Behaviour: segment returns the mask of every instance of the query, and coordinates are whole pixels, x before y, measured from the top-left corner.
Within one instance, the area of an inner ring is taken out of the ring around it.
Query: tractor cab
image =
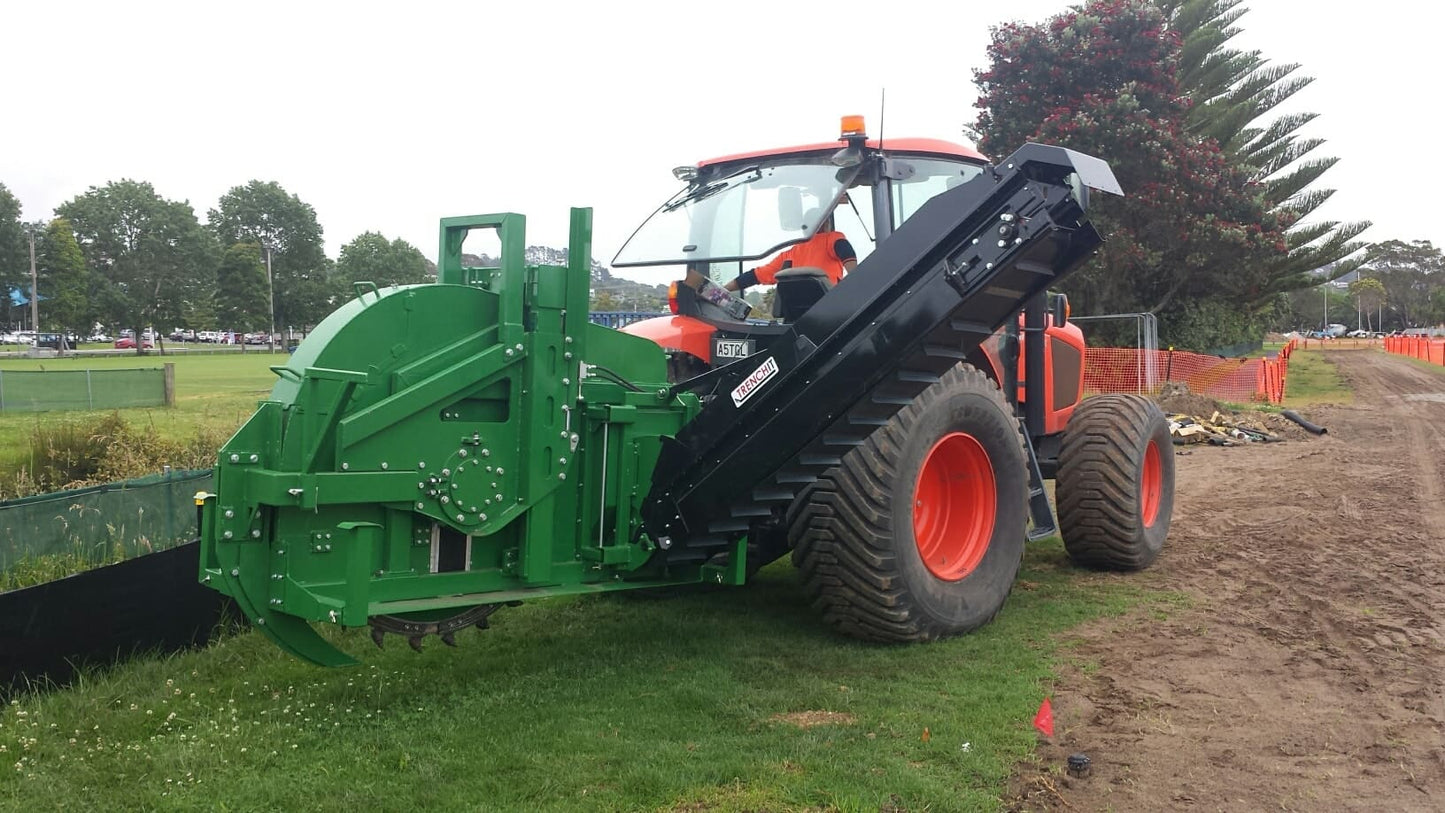
[[[767,346],[835,284],[827,270],[813,266],[778,268],[772,286],[759,286],[743,298],[724,286],[783,251],[808,241],[831,221],[859,262],[929,199],[982,173],[987,160],[969,147],[932,139],[869,140],[862,116],[847,116],[837,141],[725,156],[672,170],[686,186],[662,205],[629,238],[612,262],[613,267],[674,266],[681,277],[669,286],[669,306],[674,315],[636,322],[623,330],[650,339],[671,351],[681,372],[695,372],[754,354]]]

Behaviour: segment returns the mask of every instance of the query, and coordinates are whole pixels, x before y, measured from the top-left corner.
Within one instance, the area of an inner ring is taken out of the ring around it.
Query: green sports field
[[[176,406],[168,407],[131,408],[121,411],[126,420],[141,428],[154,427],[159,438],[182,443],[203,432],[209,435],[227,434],[242,423],[269,392],[276,377],[268,367],[286,362],[287,355],[258,352],[245,354],[172,356],[121,354],[103,357],[35,359],[0,359],[0,370],[63,370],[151,368],[167,363],[175,363]],[[32,439],[38,428],[68,423],[81,427],[97,423],[107,412],[63,412],[0,414],[0,484],[10,484],[33,463]],[[0,493],[11,495],[10,491],[0,487]]]

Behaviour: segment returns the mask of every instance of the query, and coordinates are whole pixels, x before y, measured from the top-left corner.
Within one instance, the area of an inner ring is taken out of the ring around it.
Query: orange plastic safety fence
[[[1191,392],[1222,400],[1239,402],[1262,401],[1278,403],[1283,399],[1289,357],[1296,345],[1292,340],[1273,358],[1226,358],[1181,351],[1151,351],[1132,348],[1089,348],[1086,354],[1084,385],[1086,393],[1129,392],[1157,394],[1164,384],[1170,382],[1185,383]]]
[[[1426,361],[1439,365],[1445,366],[1445,339],[1436,339],[1420,336],[1402,336],[1398,337],[1387,337],[1384,342],[1386,351],[1393,354],[1402,355]]]
[[[1306,339],[1300,340],[1301,349],[1347,350],[1352,349],[1366,349],[1383,346],[1383,339],[1341,338],[1332,338],[1328,339]]]

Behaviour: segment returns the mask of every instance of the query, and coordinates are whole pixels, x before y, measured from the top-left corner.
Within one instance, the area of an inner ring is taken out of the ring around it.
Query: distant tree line
[[[323,233],[314,208],[274,182],[253,181],[229,190],[201,223],[190,203],[164,200],[149,183],[121,180],[88,190],[58,207],[49,223],[22,223],[19,201],[0,183],[0,318],[10,327],[28,321],[28,305],[18,304],[8,294],[14,290],[27,300],[30,293],[29,232],[34,230],[42,329],[87,334],[97,323],[111,328],[263,331],[270,328],[273,301],[276,329],[309,329],[352,294],[353,282],[370,281],[382,286],[435,281],[436,266],[408,242],[367,231],[343,246],[334,262],[323,252]],[[613,277],[608,269],[592,260],[593,308],[601,310],[664,311],[667,288]],[[527,264],[566,264],[566,249],[528,247]],[[471,257],[476,264],[491,264],[489,257]]]
[[[1391,240],[1372,245],[1367,259],[1347,285],[1325,284],[1290,292],[1277,309],[1272,326],[1279,331],[1321,328],[1330,323],[1345,324],[1353,328],[1386,332],[1445,325],[1445,255],[1429,241],[1406,241]],[[1319,275],[1320,281],[1336,275],[1327,270]]]
[[[590,308],[594,311],[623,311],[660,313],[667,310],[668,287],[664,285],[651,285],[613,276],[609,268],[589,257],[590,295]],[[569,263],[569,250],[534,245],[525,247],[523,262],[527,265],[542,265],[565,266]],[[462,254],[463,264],[481,267],[499,266],[502,260],[486,255]]]
[[[274,182],[253,181],[229,190],[201,223],[189,202],[165,200],[149,183],[123,179],[90,189],[57,207],[54,218],[45,223],[22,223],[18,200],[0,183],[0,317],[11,327],[27,319],[27,306],[16,301],[31,296],[29,242],[34,235],[42,329],[87,335],[96,323],[112,328],[260,331],[270,329],[273,303],[276,328],[310,329],[349,295],[351,283],[367,279],[380,285],[422,283],[434,278],[435,268],[415,246],[368,231],[345,245],[334,262],[323,252],[323,232],[313,208]]]

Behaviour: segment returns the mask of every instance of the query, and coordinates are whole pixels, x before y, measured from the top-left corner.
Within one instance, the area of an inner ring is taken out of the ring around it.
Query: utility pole
[[[35,250],[35,233],[34,224],[30,224],[27,230],[29,241],[29,256],[32,287],[30,294],[32,329],[36,334],[38,343],[39,334],[38,311],[38,280]]]
[[[274,284],[272,272],[272,247],[267,241],[263,245],[265,252],[268,283],[268,301],[269,321],[268,344],[269,352],[275,353],[275,324],[274,301]]]

